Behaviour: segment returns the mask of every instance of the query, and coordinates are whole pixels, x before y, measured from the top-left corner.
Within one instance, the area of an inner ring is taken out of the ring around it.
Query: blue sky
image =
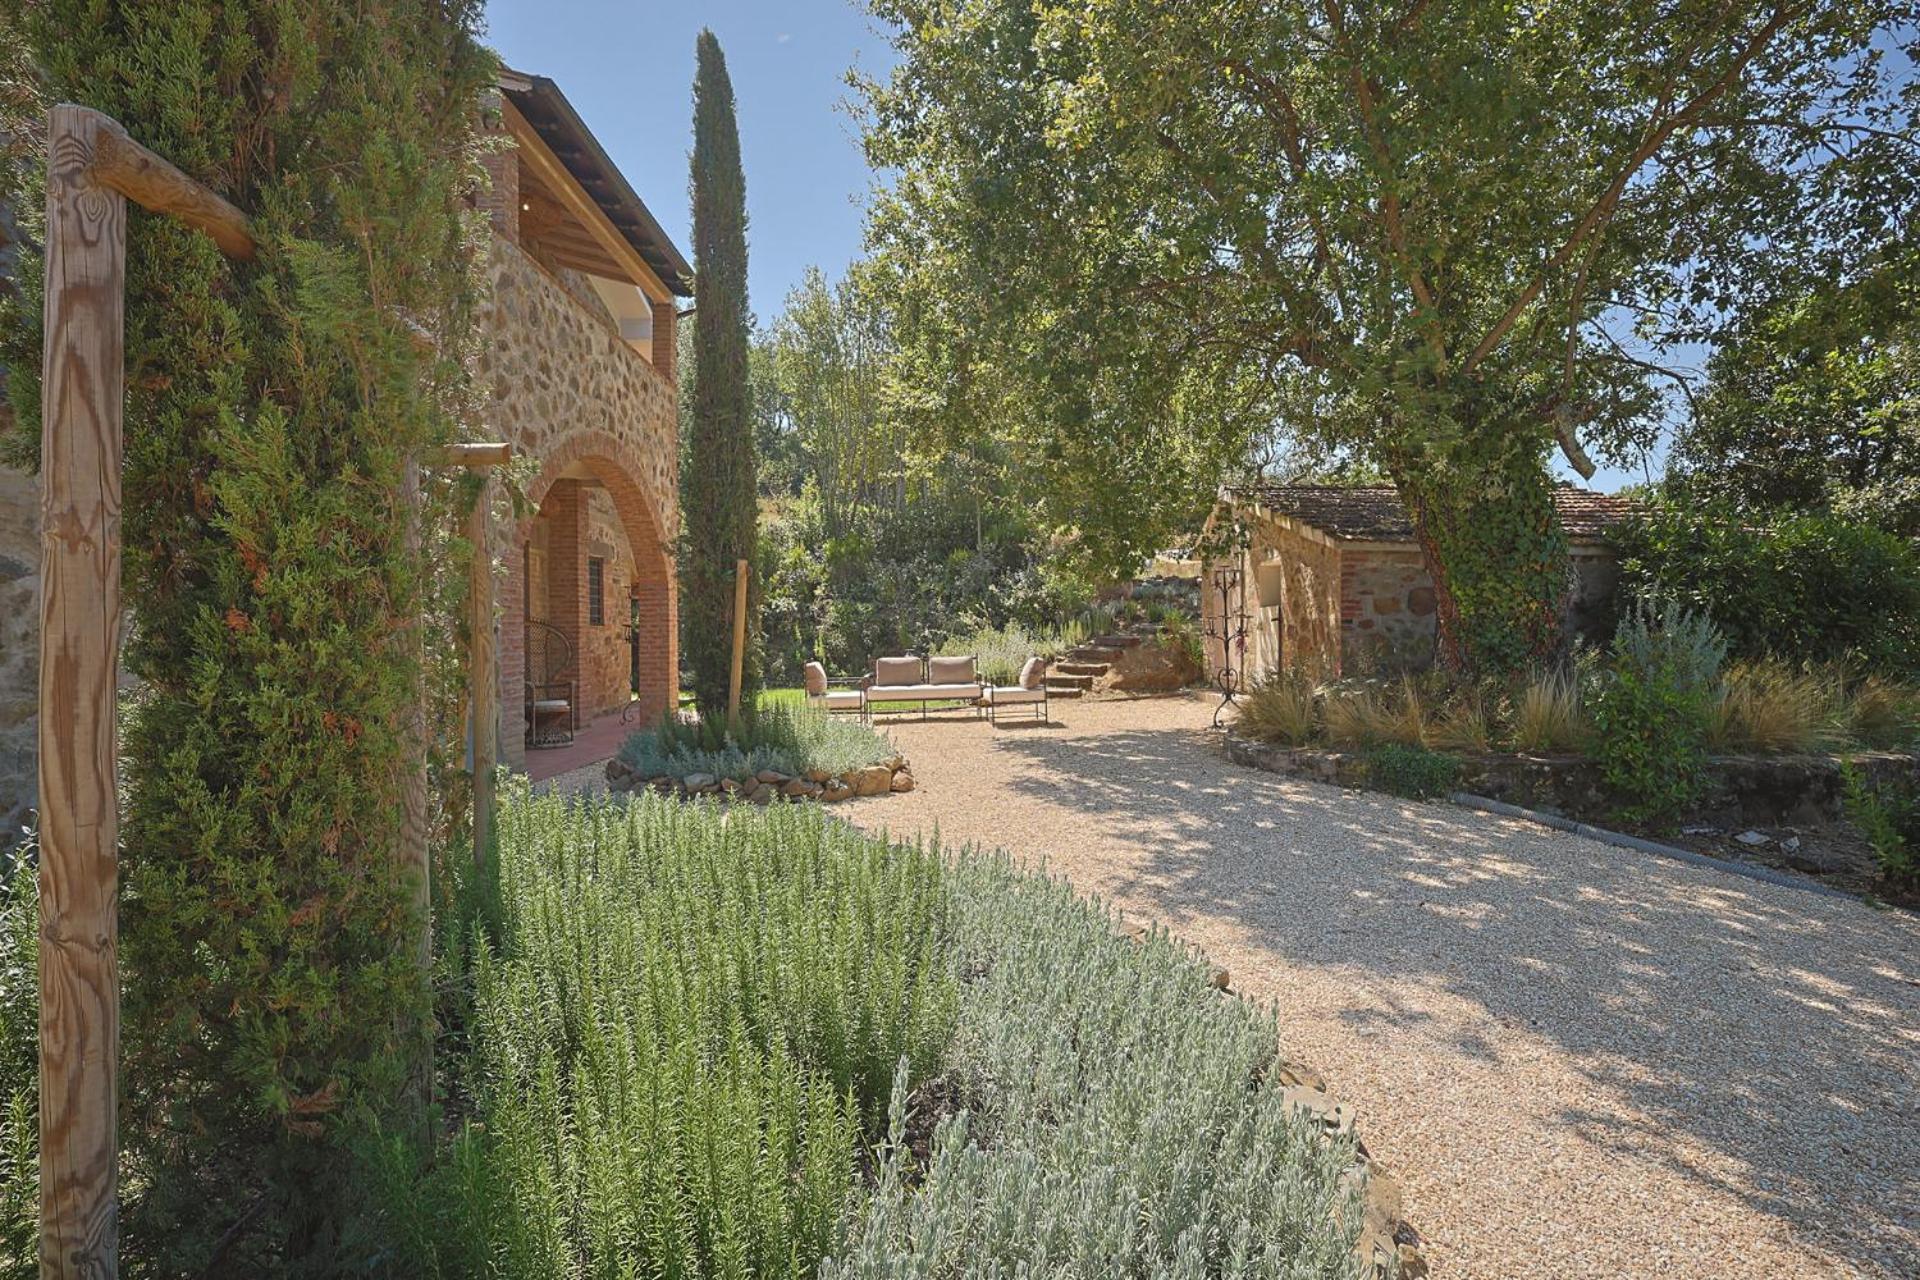
[[[722,44],[735,90],[749,205],[749,300],[760,319],[770,322],[808,265],[819,265],[833,277],[861,252],[861,199],[871,184],[853,120],[840,105],[852,96],[843,79],[850,65],[877,75],[893,65],[889,49],[869,16],[849,0],[644,0],[490,0],[488,39],[512,68],[554,79],[683,253],[689,252],[688,154],[691,143],[691,89],[696,35],[711,26]]]

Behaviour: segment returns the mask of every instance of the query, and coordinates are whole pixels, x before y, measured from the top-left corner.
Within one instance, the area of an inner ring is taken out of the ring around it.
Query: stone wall
[[[587,310],[554,276],[515,245],[495,236],[487,263],[493,301],[483,321],[487,342],[480,361],[480,382],[490,393],[495,430],[540,467],[525,496],[537,507],[560,482],[588,482],[588,492],[600,491],[624,536],[632,567],[626,579],[608,575],[608,621],[603,632],[585,627],[586,546],[577,548],[580,565],[555,563],[559,547],[549,547],[546,571],[552,583],[575,583],[567,609],[574,620],[552,617],[554,624],[582,638],[583,675],[600,689],[593,711],[615,704],[610,688],[626,689],[624,633],[629,586],[639,587],[643,712],[657,714],[677,702],[677,605],[671,550],[679,532],[677,392],[673,383],[619,337],[603,315]],[[525,654],[519,619],[524,587],[521,549],[533,531],[532,516],[497,528],[496,547],[506,566],[501,586],[502,756],[515,764],[523,759]],[[619,678],[608,681],[608,668],[618,662]],[[584,543],[595,541],[590,520]]]
[[[14,845],[37,798],[36,739],[37,674],[39,633],[40,489],[34,477],[0,467],[0,853]]]
[[[1433,583],[1418,549],[1410,545],[1403,549],[1342,548],[1340,605],[1342,670],[1346,675],[1365,675],[1381,669],[1418,670],[1432,665],[1437,628]]]
[[[1333,540],[1285,521],[1262,519],[1252,523],[1247,551],[1233,562],[1210,561],[1203,566],[1201,612],[1203,627],[1218,634],[1221,629],[1221,596],[1215,584],[1217,572],[1236,563],[1243,573],[1247,632],[1245,650],[1233,657],[1237,683],[1244,687],[1286,666],[1300,666],[1325,674],[1338,674],[1342,552]],[[1262,606],[1257,586],[1260,565],[1282,564],[1282,603],[1278,608]],[[1217,638],[1205,642],[1209,678],[1222,665],[1222,642]]]

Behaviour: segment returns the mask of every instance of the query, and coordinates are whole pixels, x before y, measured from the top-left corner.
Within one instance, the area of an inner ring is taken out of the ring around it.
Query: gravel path
[[[1279,1004],[1287,1053],[1324,1070],[1335,1095],[1355,1104],[1368,1147],[1398,1176],[1436,1277],[1920,1276],[1920,923],[1914,917],[1696,869],[1501,818],[1297,782],[1230,765],[1206,733],[1207,701],[1059,702],[1053,726],[1024,728],[950,719],[891,730],[922,784],[916,792],[849,803],[838,810],[862,825],[1005,847],[1195,942],[1231,971],[1235,991]]]

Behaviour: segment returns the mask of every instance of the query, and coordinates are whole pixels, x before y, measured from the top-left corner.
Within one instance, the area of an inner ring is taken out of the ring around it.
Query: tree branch
[[[1609,222],[1623,192],[1639,171],[1679,129],[1696,124],[1709,106],[1733,87],[1753,60],[1797,12],[1794,6],[1782,4],[1740,49],[1725,71],[1677,112],[1662,122],[1659,107],[1649,120],[1641,141],[1603,192],[1540,271],[1532,279],[1468,357],[1462,372],[1471,373],[1497,346],[1543,290],[1549,275],[1567,262],[1586,241]]]

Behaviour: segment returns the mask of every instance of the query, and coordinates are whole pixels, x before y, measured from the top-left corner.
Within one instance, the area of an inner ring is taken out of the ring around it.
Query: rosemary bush
[[[0,854],[6,865],[0,869],[0,1280],[27,1280],[38,1275],[38,1015],[38,889],[31,836],[26,844]]]
[[[833,1242],[848,1210],[862,1134],[879,1129],[898,1063],[915,1082],[936,1069],[952,1031],[957,983],[943,958],[948,944],[946,871],[936,853],[888,846],[798,805],[724,816],[713,807],[660,801],[580,803],[517,794],[502,807],[498,942],[476,946],[470,1076],[476,1121],[424,1186],[384,1195],[407,1275],[806,1276]],[[403,1152],[393,1147],[387,1176],[404,1179]]]
[[[1359,1219],[1339,1176],[1354,1156],[1347,1143],[1324,1146],[1284,1107],[1279,1085],[1264,1073],[1276,1053],[1277,1029],[1271,1014],[1208,989],[1205,966],[1160,936],[1141,946],[1117,936],[1107,915],[1060,883],[1015,873],[1004,861],[974,857],[953,868],[955,961],[965,980],[944,1093],[966,1104],[937,1120],[922,1168],[906,1139],[916,1098],[897,1085],[875,1195],[821,1274],[824,1280],[917,1276],[1347,1277],[1355,1272],[1350,1250]]]

